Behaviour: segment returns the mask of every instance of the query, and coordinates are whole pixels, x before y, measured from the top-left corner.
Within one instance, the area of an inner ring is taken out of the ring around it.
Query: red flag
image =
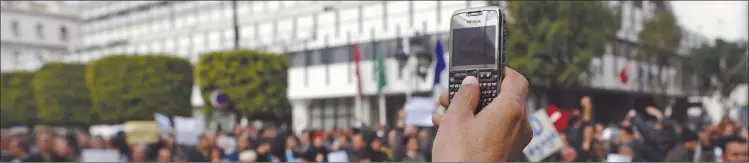
[[[567,121],[568,119],[571,115],[571,113],[562,110],[556,107],[556,106],[551,105],[546,108],[546,110],[547,114],[558,132],[564,131],[567,127]]]
[[[360,55],[358,47],[358,45],[354,45],[353,50],[353,57],[355,65],[355,72],[357,84],[357,94],[358,96],[362,96],[362,87],[361,83],[360,64]]]
[[[619,74],[620,80],[623,84],[627,84],[628,80],[628,65],[624,65],[624,66],[620,72]]]

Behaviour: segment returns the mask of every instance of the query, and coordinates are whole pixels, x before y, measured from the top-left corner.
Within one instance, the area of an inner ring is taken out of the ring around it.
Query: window
[[[321,51],[319,50],[311,50],[310,53],[307,54],[308,57],[307,60],[305,60],[307,66],[319,65],[322,64],[322,58]]]
[[[68,39],[68,31],[67,29],[64,25],[60,27],[60,40],[63,41],[67,41]]]
[[[291,67],[301,67],[305,66],[305,52],[295,52],[290,54],[290,61]]]
[[[331,48],[330,59],[331,57],[331,64],[340,63],[345,63],[349,62],[349,58],[351,58],[350,48],[348,47],[351,47],[347,45],[345,46],[341,46],[333,48]]]
[[[20,25],[18,21],[13,20],[12,22],[11,20],[11,28],[12,32],[15,37],[19,37],[21,36],[20,31]]]
[[[38,39],[44,39],[44,26],[41,24],[36,24],[36,34]]]

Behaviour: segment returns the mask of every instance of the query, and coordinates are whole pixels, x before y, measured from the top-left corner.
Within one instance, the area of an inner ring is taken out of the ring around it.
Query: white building
[[[80,40],[79,30],[80,22],[75,9],[71,6],[60,1],[54,2],[12,1],[0,1],[0,27],[0,57],[0,70],[4,72],[22,70],[31,71],[40,67],[44,62],[51,61],[58,61],[66,55],[71,54]]]
[[[373,62],[375,54],[387,56],[385,60],[388,85],[385,90],[387,105],[387,121],[393,123],[393,116],[403,103],[407,87],[400,75],[401,68],[395,57],[398,36],[410,36],[417,32],[428,34],[432,41],[441,39],[447,52],[447,35],[451,13],[460,8],[486,6],[485,1],[240,1],[238,7],[240,34],[240,47],[288,53],[291,59],[291,67],[289,71],[288,96],[293,106],[293,127],[298,131],[308,125],[317,128],[330,128],[351,125],[358,122],[368,124],[383,123],[380,119]],[[169,53],[196,61],[199,54],[210,51],[232,49],[234,44],[231,1],[93,1],[80,3],[84,22],[84,50],[71,60],[87,62],[106,55],[128,53]],[[593,65],[602,70],[591,76],[592,87],[615,90],[632,91],[637,88],[630,85],[615,85],[620,65],[634,63],[610,48],[606,55],[593,61]],[[654,4],[623,1],[611,4],[623,3],[624,18],[623,28],[619,35],[622,39],[635,41],[644,21],[653,16]],[[362,107],[353,107],[357,92],[350,44],[359,44],[362,58],[361,65],[361,77],[363,88]],[[432,89],[432,73],[427,73],[426,77],[412,88],[413,92],[428,94]],[[676,86],[668,89],[670,94],[684,93],[679,85],[671,84]],[[663,77],[670,79],[677,75],[674,69]],[[531,102],[530,108],[535,108],[538,102]]]

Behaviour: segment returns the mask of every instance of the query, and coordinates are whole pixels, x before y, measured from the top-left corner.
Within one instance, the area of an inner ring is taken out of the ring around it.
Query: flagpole
[[[386,108],[386,101],[384,95],[384,93],[380,93],[379,96],[379,101],[378,99],[379,105],[379,120],[381,125],[387,125]]]

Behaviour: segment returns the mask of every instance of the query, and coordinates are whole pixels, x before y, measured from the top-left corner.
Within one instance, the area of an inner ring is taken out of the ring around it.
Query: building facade
[[[449,62],[449,52],[448,38],[450,15],[454,10],[487,5],[482,1],[239,1],[237,8],[239,19],[239,47],[284,53],[290,56],[291,68],[288,73],[289,78],[287,95],[292,104],[293,128],[298,131],[307,126],[315,128],[335,128],[360,123],[369,124],[386,123],[393,124],[393,119],[405,101],[405,94],[410,92],[429,95],[434,87],[431,62],[417,69],[424,73],[419,75],[409,74],[399,56],[404,38],[414,37],[417,33],[427,37],[431,48],[438,39],[445,48],[445,59]],[[84,38],[81,53],[66,59],[71,61],[86,62],[111,54],[170,54],[180,56],[195,62],[200,54],[211,51],[232,49],[234,45],[231,1],[92,1],[80,3],[84,21],[83,32]],[[621,48],[613,43],[602,58],[593,59],[592,68],[601,69],[590,76],[591,87],[609,90],[626,91],[649,90],[639,86],[617,84],[617,75],[623,65],[628,64],[651,68],[645,64],[627,59],[627,53],[632,53],[636,47]],[[637,35],[646,19],[652,18],[657,4],[648,2],[611,1],[610,6],[621,6],[625,18],[618,37],[629,42],[637,42]],[[384,67],[388,84],[383,93],[383,100],[378,97],[374,60],[377,55],[385,56]],[[352,54],[353,45],[358,45],[361,56],[360,68],[363,98],[357,98],[357,85]],[[666,82],[675,82],[679,74],[674,68],[666,68],[668,72],[658,76]],[[682,84],[670,84],[663,94],[686,94]],[[537,108],[544,105],[544,100],[533,97],[528,108]],[[684,41],[685,45],[695,44],[700,41]],[[202,101],[198,96],[194,101]],[[203,102],[194,102],[197,106]]]
[[[0,36],[0,56],[2,57],[0,65],[2,71],[32,71],[38,68],[46,62],[51,61],[59,61],[67,55],[73,53],[80,40],[80,31],[79,33],[80,21],[77,12],[72,6],[61,1],[53,2],[13,1],[0,1]]]

